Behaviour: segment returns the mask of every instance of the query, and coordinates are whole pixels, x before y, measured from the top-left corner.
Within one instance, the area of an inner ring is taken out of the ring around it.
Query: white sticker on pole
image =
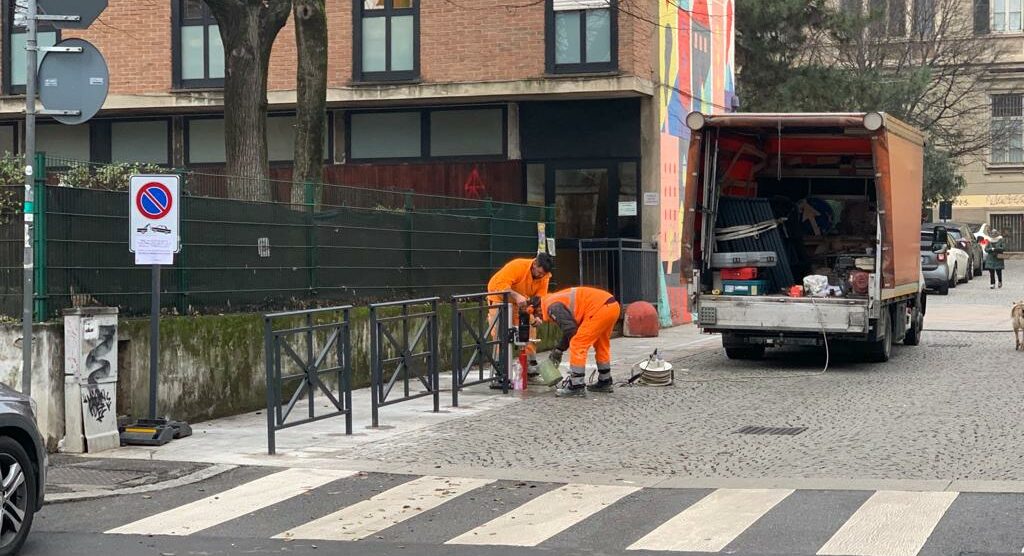
[[[163,261],[171,260],[173,254],[179,251],[180,212],[179,177],[175,175],[134,175],[130,177],[129,200],[130,250],[135,253],[147,255],[141,259],[148,260],[159,259]]]

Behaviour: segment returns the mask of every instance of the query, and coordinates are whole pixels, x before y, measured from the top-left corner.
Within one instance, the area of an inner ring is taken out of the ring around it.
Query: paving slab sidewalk
[[[551,389],[533,386],[526,391],[504,395],[481,384],[464,390],[459,395],[459,407],[451,407],[450,375],[442,375],[441,412],[433,414],[431,397],[380,408],[380,428],[371,428],[370,390],[362,389],[353,392],[353,435],[345,435],[343,417],[332,418],[278,432],[276,436],[277,455],[267,455],[267,420],[263,410],[201,423],[193,423],[193,437],[174,441],[163,447],[123,447],[100,454],[103,458],[143,459],[157,461],[179,461],[226,465],[255,465],[293,467],[350,468],[353,464],[365,463],[365,471],[396,471],[396,469],[380,469],[380,462],[360,462],[358,456],[363,447],[410,435],[427,428],[458,420],[470,420],[487,412],[495,412],[534,396],[554,396]],[[684,361],[687,356],[720,348],[718,336],[701,335],[694,326],[685,325],[662,330],[658,338],[615,338],[612,343],[613,371],[618,381],[627,379],[634,364],[646,358],[656,349],[666,361]],[[307,406],[300,402],[294,411],[297,416],[306,414]],[[328,400],[318,398],[315,402],[325,409]]]

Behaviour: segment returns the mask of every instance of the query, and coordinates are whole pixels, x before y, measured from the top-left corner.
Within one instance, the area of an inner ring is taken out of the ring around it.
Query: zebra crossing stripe
[[[817,553],[822,556],[844,555],[849,556],[916,556],[931,535],[940,520],[959,495],[955,492],[922,492],[878,491],[861,506]]]
[[[667,521],[626,549],[629,550],[684,551],[693,552],[719,552],[794,491],[778,489],[718,489]]]
[[[187,536],[215,526],[302,494],[331,482],[355,475],[355,471],[335,470],[303,469],[294,468],[279,472],[244,484],[220,493],[108,531],[107,534]]]
[[[535,546],[589,517],[639,489],[634,487],[569,484],[540,496],[497,518],[450,540],[445,544],[456,545],[478,545]]]
[[[274,537],[280,539],[329,540],[340,541],[356,541],[370,536],[396,524],[414,517],[466,493],[494,482],[493,480],[435,477],[428,476],[416,479],[393,488],[364,501],[359,502],[326,516],[280,534]]]

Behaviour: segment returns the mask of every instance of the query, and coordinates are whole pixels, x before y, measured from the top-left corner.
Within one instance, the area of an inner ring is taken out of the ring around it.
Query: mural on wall
[[[660,102],[661,220],[660,255],[665,277],[661,306],[668,308],[667,314],[663,310],[662,319],[677,324],[691,321],[684,278],[680,276],[681,240],[684,214],[682,208],[686,161],[690,133],[685,124],[685,116],[691,112],[718,113],[731,110],[734,98],[734,0],[659,0],[659,54]]]

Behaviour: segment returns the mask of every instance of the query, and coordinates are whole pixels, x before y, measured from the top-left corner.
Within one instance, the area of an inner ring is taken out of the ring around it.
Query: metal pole
[[[158,368],[159,342],[160,298],[160,265],[152,265],[151,319],[150,328],[150,362],[149,415],[150,419],[157,419]]]
[[[26,52],[26,107],[25,130],[25,196],[23,209],[24,217],[24,256],[22,342],[23,359],[22,378],[22,393],[31,396],[33,321],[34,277],[33,225],[35,213],[33,185],[34,185],[35,131],[36,74],[37,66],[37,27],[36,23],[37,9],[37,0],[28,0]]]

